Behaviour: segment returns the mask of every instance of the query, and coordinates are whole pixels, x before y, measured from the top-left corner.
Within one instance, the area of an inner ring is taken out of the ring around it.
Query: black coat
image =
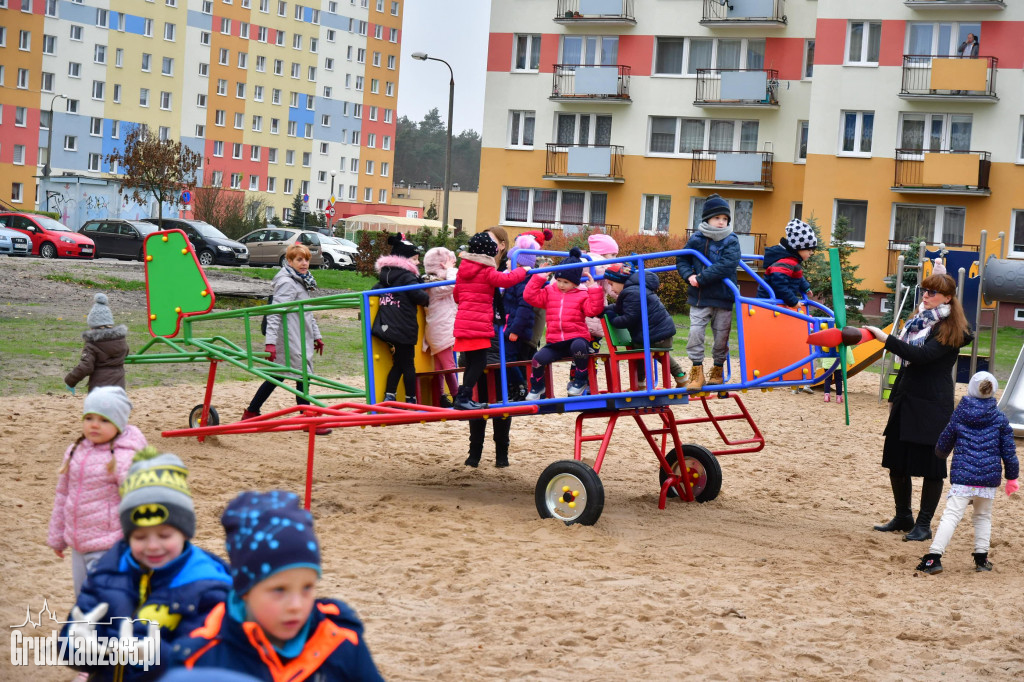
[[[418,339],[419,328],[418,321],[418,306],[428,306],[429,296],[426,288],[389,294],[379,295],[379,306],[372,328],[372,335],[390,344],[416,345]],[[406,268],[389,265],[385,265],[379,269],[379,281],[372,289],[390,288],[417,284],[422,280]]]
[[[614,305],[608,307],[611,316],[609,322],[613,327],[628,329],[634,346],[643,346],[643,324],[641,306],[641,291],[638,270],[628,278]],[[647,305],[648,327],[652,345],[659,345],[655,343],[672,337],[676,332],[675,323],[658,297],[656,292],[660,285],[660,281],[654,272],[645,271],[645,296]]]

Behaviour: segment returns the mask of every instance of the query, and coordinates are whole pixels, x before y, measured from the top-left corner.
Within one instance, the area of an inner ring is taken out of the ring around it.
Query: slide
[[[1003,392],[997,407],[1007,416],[1015,435],[1019,437],[1024,436],[1024,389],[1021,385],[1019,380],[1024,369],[1024,348],[1022,348],[1009,378],[1003,387]]]

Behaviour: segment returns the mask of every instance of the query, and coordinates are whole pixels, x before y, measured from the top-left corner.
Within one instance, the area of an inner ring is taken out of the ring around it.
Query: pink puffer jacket
[[[544,287],[545,279],[544,275],[534,275],[528,283],[523,296],[525,302],[533,306],[545,308],[547,329],[546,334],[546,343],[552,343],[577,338],[591,339],[585,318],[600,314],[604,307],[604,291],[599,285],[588,288],[577,287],[564,294],[554,283]]]
[[[46,545],[60,552],[69,547],[81,553],[104,551],[115,545],[123,537],[118,511],[120,500],[119,487],[124,482],[135,453],[147,445],[145,437],[137,427],[130,425],[114,440],[113,454],[109,444],[95,445],[86,439],[67,448],[62,463],[70,460],[68,472],[59,476]],[[115,462],[115,473],[110,473],[107,467],[113,455]]]
[[[496,287],[509,287],[522,281],[528,273],[524,268],[517,268],[508,273],[501,273],[496,270],[494,259],[488,256],[467,253],[463,255],[458,271],[454,291],[454,299],[458,306],[454,328],[455,339],[489,339],[494,337],[494,292]]]

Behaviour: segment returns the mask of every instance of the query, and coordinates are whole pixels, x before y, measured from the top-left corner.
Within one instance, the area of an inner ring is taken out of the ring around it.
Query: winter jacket
[[[74,388],[84,377],[89,376],[88,387],[89,391],[98,386],[119,386],[126,389],[124,362],[129,350],[127,342],[127,327],[122,324],[111,328],[102,328],[90,329],[82,333],[85,343],[78,365],[65,376],[64,383]]]
[[[518,268],[506,273],[497,271],[493,257],[478,254],[464,253],[462,257],[453,294],[458,307],[454,329],[455,339],[485,339],[494,337],[495,295],[495,288],[511,286],[525,280],[527,272],[524,268]]]
[[[125,479],[135,453],[147,445],[147,441],[139,429],[133,425],[127,425],[124,431],[110,443],[95,445],[86,438],[68,447],[62,460],[69,464],[67,472],[59,475],[46,545],[60,552],[69,547],[80,553],[107,551],[123,537],[118,510],[120,499],[119,488]],[[115,471],[111,474],[107,468],[112,457],[115,462]]]
[[[649,336],[652,346],[661,346],[658,342],[673,337],[676,332],[676,325],[656,293],[660,285],[659,279],[655,273],[645,270],[645,290],[641,292],[639,271],[635,271],[627,280],[614,305],[607,307],[611,315],[609,322],[614,327],[627,329],[635,346],[641,346],[643,342],[643,323],[641,309],[641,295],[646,299]]]
[[[564,294],[555,284],[545,286],[546,279],[542,274],[531,277],[524,291],[523,299],[529,305],[545,308],[547,328],[546,333],[546,343],[553,343],[578,338],[591,339],[585,318],[602,314],[604,309],[604,293],[601,287],[582,288],[577,286]]]
[[[373,323],[372,332],[373,336],[391,344],[415,345],[419,339],[418,306],[429,306],[430,298],[427,289],[417,289],[402,292],[381,294],[378,298],[378,309]],[[379,257],[375,264],[379,280],[372,289],[386,289],[417,284],[421,282],[417,266],[408,258],[390,255]]]
[[[95,674],[90,680],[150,680],[159,678],[172,664],[174,657],[173,645],[203,623],[211,609],[226,599],[231,583],[227,565],[220,559],[189,543],[179,557],[159,569],[149,570],[140,566],[132,556],[127,541],[122,540],[102,556],[84,584],[76,604],[85,614],[101,603],[108,603],[107,613],[96,627],[97,637],[118,637],[121,619],[145,619],[160,623],[160,666],[151,667],[147,673],[140,667],[98,666],[86,669]],[[134,637],[146,636],[146,623],[135,622]],[[67,624],[61,637],[67,635]]]
[[[287,338],[288,352],[286,356],[283,342],[282,325],[282,314],[267,315],[266,345],[277,345],[278,355],[277,362],[300,372],[304,361],[308,372],[313,372],[312,362],[314,350],[314,341],[322,337],[313,313],[308,312],[304,315],[305,335],[305,348],[301,347],[299,314],[296,312],[287,314]],[[275,304],[309,299],[310,295],[300,277],[290,274],[286,268],[281,268],[271,281],[274,287],[273,296]]]
[[[691,275],[696,275],[699,287],[689,287],[687,298],[689,305],[700,307],[713,307],[732,310],[735,298],[733,292],[725,282],[726,278],[737,283],[737,271],[741,256],[741,249],[739,241],[735,234],[730,234],[721,240],[715,241],[698,232],[694,233],[686,243],[685,248],[702,253],[712,264],[707,266],[693,255],[685,254],[677,256],[676,267],[680,276],[687,282]]]
[[[805,293],[810,290],[810,286],[803,274],[802,259],[795,251],[783,244],[779,244],[766,249],[764,257],[765,279],[774,292],[776,297],[782,300],[785,305],[792,307],[797,305]],[[764,286],[759,285],[757,293],[758,298],[772,298]]]
[[[425,344],[429,347],[430,354],[436,354],[454,345],[454,326],[457,308],[453,294],[454,284],[428,288],[429,305],[426,310]],[[454,280],[457,275],[457,268],[451,268],[442,276],[427,275],[426,281],[447,281]]]
[[[244,602],[233,593],[228,601],[218,605],[210,612],[203,626],[192,630],[190,638],[175,644],[175,663],[190,669],[214,668],[247,674],[258,680],[269,682],[298,681],[314,682],[357,681],[373,682],[384,679],[377,670],[363,636],[363,625],[353,610],[343,602],[330,599],[317,599],[310,615],[307,629],[285,645],[287,649],[296,648],[295,656],[287,657],[274,646],[257,623],[244,620],[246,616]]]
[[[507,321],[505,335],[516,334],[520,340],[529,342],[533,335],[535,316],[535,309],[523,300],[523,294],[527,285],[525,280],[504,289],[503,296],[503,303]]]
[[[981,487],[996,487],[1001,483],[1004,466],[1007,481],[1017,479],[1019,474],[1019,466],[1013,432],[1007,418],[998,408],[996,398],[980,399],[965,395],[955,410],[948,424],[942,432],[936,445],[936,453],[944,457],[952,450],[953,456],[950,472],[950,483]]]

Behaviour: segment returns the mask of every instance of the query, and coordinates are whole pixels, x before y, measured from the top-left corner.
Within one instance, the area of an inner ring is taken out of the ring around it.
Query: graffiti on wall
[[[84,183],[80,177],[73,183],[66,178],[43,179],[42,189],[45,200],[40,208],[47,211],[56,212],[61,215],[61,222],[73,229],[77,229],[90,220],[117,219],[136,220],[158,216],[158,207],[156,201],[149,201],[144,204],[137,203],[128,195],[118,194],[119,186],[116,182],[87,178]],[[164,217],[179,217],[180,205],[165,202],[163,208]]]

